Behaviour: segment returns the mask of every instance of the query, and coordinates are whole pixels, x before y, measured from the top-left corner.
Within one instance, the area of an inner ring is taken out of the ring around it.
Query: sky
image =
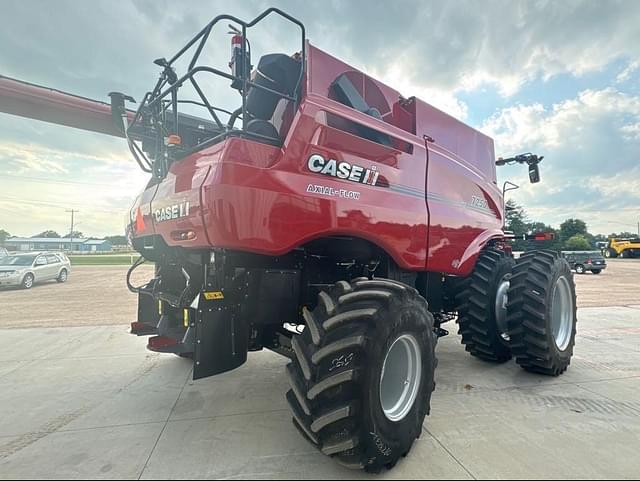
[[[518,0],[490,1],[318,1],[314,2],[249,0],[241,2],[155,0],[79,1],[11,0],[3,2],[3,26],[0,30],[0,74],[105,101],[109,91],[124,91],[139,100],[157,79],[158,71],[152,60],[171,56],[217,14],[228,13],[249,20],[270,6],[278,6],[304,22],[310,42],[402,92],[405,97],[417,96],[493,137],[498,157],[530,151],[544,156],[541,184],[528,185],[525,166],[499,168],[499,178],[523,185],[521,189],[507,195],[523,205],[533,219],[557,226],[568,217],[583,218],[593,234],[636,230],[640,215],[640,1]],[[76,215],[77,229],[91,236],[123,234],[125,213],[148,179],[133,162],[123,140],[0,114],[0,227],[15,235],[33,235],[49,228],[66,234],[70,227],[70,208],[80,211]],[[259,27],[253,35],[254,60],[260,52],[299,51],[297,31],[277,19]],[[227,29],[214,36],[204,58],[213,65],[224,66],[230,58]]]

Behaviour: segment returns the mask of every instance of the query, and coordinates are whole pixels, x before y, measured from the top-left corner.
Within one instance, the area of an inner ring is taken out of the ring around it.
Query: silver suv
[[[62,253],[45,252],[35,253],[26,253],[14,254],[0,258],[0,287],[13,286],[20,286],[25,289],[30,289],[35,283],[51,280],[55,280],[60,283],[67,282],[71,268],[70,260]]]

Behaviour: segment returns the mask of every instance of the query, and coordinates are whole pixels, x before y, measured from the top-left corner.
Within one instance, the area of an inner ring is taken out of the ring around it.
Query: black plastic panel
[[[235,311],[227,303],[227,299],[207,300],[201,293],[196,320],[196,343],[194,373],[194,380],[200,379],[230,371],[239,367],[246,362],[248,350],[248,329],[245,323],[235,315]]]

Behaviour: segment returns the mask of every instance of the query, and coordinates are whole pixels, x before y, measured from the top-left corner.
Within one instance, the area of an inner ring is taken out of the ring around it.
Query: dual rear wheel
[[[535,251],[526,253],[515,261],[502,251],[488,250],[483,253],[477,263],[475,270],[458,296],[458,321],[463,344],[474,357],[493,362],[505,362],[513,356],[518,364],[528,371],[555,376],[562,374],[569,367],[575,342],[577,319],[575,285],[569,264],[554,251]]]
[[[360,278],[350,282],[342,281],[319,294],[317,307],[312,310],[302,309],[306,327],[302,334],[292,339],[293,361],[286,367],[290,388],[286,396],[292,412],[294,425],[306,439],[322,452],[344,466],[376,473],[394,467],[399,460],[408,454],[414,442],[422,433],[424,419],[429,414],[436,367],[434,320],[425,300],[414,288],[392,280]],[[516,261],[502,251],[488,250],[481,255],[473,275],[465,281],[458,296],[460,333],[467,350],[474,356],[491,362],[505,362],[513,357],[526,370],[556,376],[567,370],[573,351],[576,318],[575,289],[569,265],[555,253],[545,251],[528,253]]]
[[[466,349],[472,356],[488,361],[500,363],[510,360],[512,355],[509,345],[509,340],[507,321],[507,311],[508,293],[510,286],[513,269],[515,262],[512,257],[500,250],[487,250],[479,257],[473,274],[461,285],[456,297],[458,314],[459,332]]]

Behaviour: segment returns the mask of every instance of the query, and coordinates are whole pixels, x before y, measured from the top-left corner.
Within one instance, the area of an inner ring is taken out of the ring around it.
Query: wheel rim
[[[62,271],[61,275],[60,276],[61,281],[65,282],[67,279],[67,273],[66,271]]]
[[[422,366],[422,358],[419,343],[413,335],[404,334],[393,343],[385,358],[380,381],[380,401],[385,415],[391,422],[399,422],[407,416],[414,404],[420,389]]]
[[[510,287],[510,275],[505,275],[500,282],[496,293],[495,306],[495,311],[496,323],[502,338],[507,341],[510,339],[508,334],[507,321],[508,292]]]
[[[33,278],[31,276],[27,276],[27,278],[25,280],[25,287],[30,288],[32,287],[33,283]]]
[[[570,342],[573,331],[573,298],[571,288],[568,280],[564,277],[560,277],[555,284],[553,292],[552,303],[551,329],[556,345],[560,351],[565,351]]]
[[[584,269],[580,266],[576,268],[576,270],[578,273],[582,273]]]

